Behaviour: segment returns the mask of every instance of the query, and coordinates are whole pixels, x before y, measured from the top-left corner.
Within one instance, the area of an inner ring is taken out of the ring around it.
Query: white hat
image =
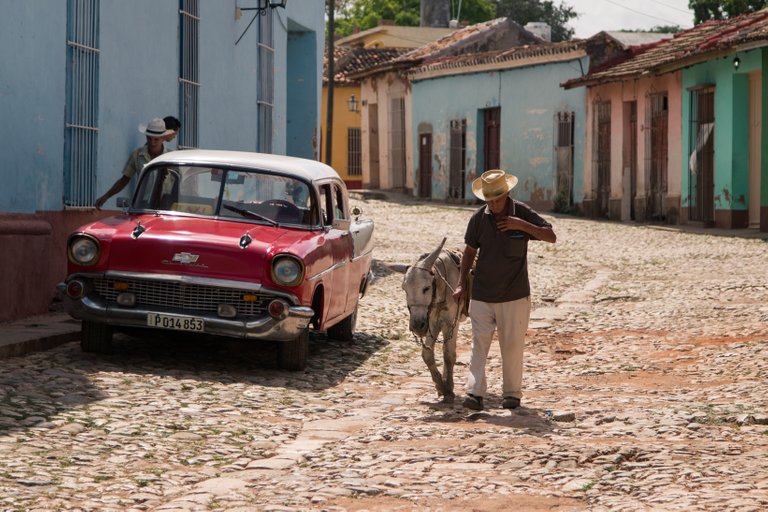
[[[473,181],[472,186],[473,193],[480,199],[486,201],[491,201],[507,194],[513,189],[519,180],[516,176],[509,174],[502,170],[490,170],[485,172],[478,178]]]
[[[138,128],[139,132],[144,134],[147,136],[157,138],[163,137],[170,134],[175,132],[172,130],[166,129],[165,123],[162,119],[158,118],[154,118],[146,125],[141,124]]]

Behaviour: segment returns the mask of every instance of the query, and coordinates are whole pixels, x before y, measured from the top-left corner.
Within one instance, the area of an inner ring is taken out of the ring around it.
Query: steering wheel
[[[301,211],[298,206],[288,201],[279,199],[270,199],[272,200],[265,201],[264,204],[286,209],[293,213],[299,214]]]

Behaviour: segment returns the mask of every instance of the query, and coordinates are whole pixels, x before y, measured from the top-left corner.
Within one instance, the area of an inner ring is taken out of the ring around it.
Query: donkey
[[[452,295],[459,281],[461,252],[443,249],[446,238],[430,254],[422,255],[416,263],[406,269],[402,287],[405,292],[410,315],[409,328],[416,337],[421,339],[422,349],[422,358],[428,367],[438,395],[443,397],[443,402],[451,402],[455,399],[453,377],[453,372],[456,359],[456,343],[459,322],[466,319],[466,306],[455,302]],[[434,346],[440,333],[443,335],[443,375],[435,363]]]

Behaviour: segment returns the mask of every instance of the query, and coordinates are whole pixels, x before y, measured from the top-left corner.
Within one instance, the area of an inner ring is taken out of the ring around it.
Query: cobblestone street
[[[456,381],[457,401],[452,405],[439,402],[417,343],[410,333],[399,265],[411,263],[447,236],[447,247],[461,247],[471,207],[380,200],[357,194],[351,203],[375,220],[375,281],[361,305],[355,340],[349,344],[314,337],[307,370],[302,373],[277,372],[273,347],[205,339],[117,337],[115,355],[84,355],[75,342],[51,350],[0,361],[0,510],[299,511],[612,510],[758,511],[768,509],[768,260],[765,240],[690,233],[678,229],[593,221],[574,217],[545,215],[559,236],[556,244],[530,243],[529,264],[534,305],[526,349],[523,408],[513,411],[501,409],[498,345],[491,349],[486,410],[474,413],[461,408],[471,339],[469,321],[461,325]]]

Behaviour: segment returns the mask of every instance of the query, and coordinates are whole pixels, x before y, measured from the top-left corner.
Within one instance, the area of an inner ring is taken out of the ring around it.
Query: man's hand
[[[464,291],[463,286],[459,285],[455,289],[452,295],[453,298],[456,303],[461,304],[464,296]]]
[[[506,216],[501,220],[497,221],[497,227],[499,230],[504,232],[509,231],[523,231],[527,232],[530,225],[529,223],[517,217]]]
[[[96,210],[101,210],[101,208],[106,201],[107,198],[103,196],[101,197],[99,197],[95,202],[95,206]]]

